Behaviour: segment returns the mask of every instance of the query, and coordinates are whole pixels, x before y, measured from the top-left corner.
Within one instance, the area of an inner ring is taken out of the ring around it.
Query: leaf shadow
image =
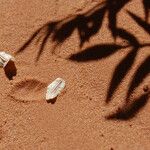
[[[64,19],[57,21],[53,22],[49,22],[45,24],[33,33],[29,39],[22,45],[16,53],[17,54],[23,52],[39,35],[41,38],[41,43],[36,59],[36,61],[38,61],[42,53],[49,38],[53,39],[52,40],[55,44],[54,49],[51,53],[55,53],[55,48],[59,45],[61,44],[72,35],[73,31],[77,29],[79,36],[80,43],[80,47],[81,47],[85,44],[84,43],[89,41],[91,37],[95,35],[100,29],[102,25],[104,18],[105,15],[108,11],[109,28],[112,33],[112,34],[115,38],[115,33],[117,28],[116,25],[117,19],[117,15],[120,11],[130,0],[119,0],[121,1],[115,0],[105,0],[105,1],[97,5],[91,9],[84,13],[82,13],[72,16],[70,16]]]
[[[127,74],[131,68],[134,62],[135,56],[136,58],[137,50],[138,49],[132,49],[127,55],[116,67],[111,80],[110,85],[108,89],[106,101],[106,103],[110,102],[111,99],[114,93],[117,89],[117,88],[120,84],[123,79]]]
[[[114,113],[107,116],[106,119],[111,120],[109,119],[114,120],[127,120],[131,119],[136,116],[141,109],[144,108],[144,107],[147,103],[149,98],[149,94],[144,94],[142,95],[138,98],[133,101],[133,102],[129,104],[125,104],[122,108],[120,108]]]
[[[91,9],[83,13],[79,13],[57,21],[49,22],[45,24],[34,32],[31,36],[19,49],[16,53],[17,54],[22,52],[36,40],[41,43],[37,54],[36,61],[38,61],[43,52],[48,41],[52,39],[54,46],[52,50],[51,49],[52,54],[56,54],[55,50],[58,46],[62,44],[72,35],[74,31],[77,31],[78,33],[80,43],[79,44],[80,50],[84,45],[84,44],[90,40],[95,34],[99,32],[103,24],[106,14],[108,18],[108,28],[111,33],[112,37],[114,40],[113,44],[108,43],[104,44],[98,44],[91,47],[85,49],[75,54],[71,55],[68,59],[72,61],[83,62],[102,59],[114,54],[118,51],[124,48],[130,47],[131,49],[129,53],[122,59],[116,67],[113,73],[107,93],[106,98],[106,103],[110,102],[112,97],[119,86],[130,70],[131,70],[137,55],[137,53],[141,47],[150,46],[150,44],[141,44],[135,35],[122,28],[117,26],[118,16],[120,12],[126,4],[133,0],[105,0],[105,1],[97,5]],[[127,14],[140,26],[148,33],[150,34],[150,24],[148,24],[148,20],[150,7],[150,0],[143,0],[142,2],[144,7],[145,15],[145,21],[131,12],[127,10]],[[136,87],[140,84],[147,74],[147,72],[139,77],[139,74],[145,65],[141,64],[137,72],[133,78],[129,89],[127,99]],[[127,46],[116,45],[116,38],[120,38],[128,42]],[[139,106],[133,103],[129,108],[129,112],[132,112],[132,107]],[[134,108],[135,112],[139,110]],[[140,99],[145,99],[144,96]],[[139,79],[137,83],[137,78]]]
[[[83,14],[80,14],[65,18],[65,19],[54,22],[49,22],[44,25],[41,27],[31,35],[31,36],[19,49],[16,53],[17,54],[22,52],[39,36],[42,38],[41,43],[38,54],[36,60],[38,61],[42,53],[49,38],[51,37],[52,40],[55,44],[55,48],[59,45],[61,44],[71,36],[74,30],[75,31],[77,29],[80,39],[80,46],[81,48],[86,41],[87,41],[94,35],[98,32],[101,27],[104,16],[106,9],[106,7],[101,4],[95,7],[94,10],[92,9],[87,12]],[[55,49],[51,52],[54,53]]]
[[[39,28],[38,30],[34,32],[26,42],[20,47],[16,53],[17,54],[18,54],[24,51],[37,37],[38,39],[37,41],[39,42],[40,38],[42,38],[42,44],[40,46],[38,54],[36,58],[36,60],[39,60],[39,58],[43,51],[46,43],[48,40],[51,34],[55,28],[58,23],[59,22],[52,22],[48,23]],[[43,33],[42,31],[44,30],[45,32]],[[39,35],[39,38],[38,37]]]
[[[149,73],[150,73],[150,56],[148,56],[144,61],[138,68],[133,76],[133,78],[129,86],[127,94],[127,98],[128,100],[130,96],[134,89],[138,87]]]
[[[123,29],[119,28],[118,27],[116,35],[128,41],[129,45],[131,45],[133,48],[132,49],[127,55],[124,59],[122,59],[116,67],[112,76],[112,78],[110,84],[110,85],[107,92],[106,103],[110,102],[111,99],[114,93],[117,89],[117,88],[120,84],[121,82],[130,70],[133,64],[137,54],[139,47],[140,44],[139,43],[135,36],[130,33],[127,31]]]
[[[145,15],[145,21],[148,22],[148,20],[150,12],[150,1],[148,0],[144,0],[142,1],[143,3]]]
[[[118,14],[127,3],[131,1],[132,0],[118,0],[120,1],[116,0],[106,0],[106,4],[108,11],[108,21],[109,19],[108,27],[111,32],[114,39],[116,39],[116,35],[117,37],[116,33],[118,28],[117,25],[117,16]]]
[[[98,44],[100,45],[96,45],[86,49],[76,54],[71,55],[69,58],[70,60],[74,61],[83,62],[88,61],[97,60],[108,57],[109,56],[113,54],[119,50],[123,48],[125,48],[128,46],[123,46],[115,44]]]
[[[137,24],[141,27],[149,34],[150,34],[150,24],[147,23],[147,22],[143,20],[139,17],[129,11],[127,11],[128,13],[132,18],[133,19],[134,19]]]

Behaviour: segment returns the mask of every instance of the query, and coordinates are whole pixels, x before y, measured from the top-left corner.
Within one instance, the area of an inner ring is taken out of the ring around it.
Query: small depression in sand
[[[26,79],[28,80],[20,81],[18,82],[13,85],[12,90],[11,89],[9,96],[10,94],[10,98],[11,97],[17,101],[24,102],[37,102],[41,101],[45,98],[46,88],[46,83],[42,83],[42,82],[35,79]]]

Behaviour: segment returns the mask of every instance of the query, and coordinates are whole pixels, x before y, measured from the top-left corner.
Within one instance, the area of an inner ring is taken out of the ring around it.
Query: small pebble
[[[58,93],[59,95],[64,88],[65,86],[65,81],[63,79],[59,78],[58,78],[52,82],[47,88],[46,96],[46,100],[48,100],[56,98],[58,95]]]

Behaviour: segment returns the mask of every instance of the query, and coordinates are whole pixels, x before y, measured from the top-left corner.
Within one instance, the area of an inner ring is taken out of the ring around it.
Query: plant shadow
[[[142,44],[138,39],[135,34],[133,34],[121,27],[117,27],[118,17],[119,14],[128,3],[133,0],[105,0],[105,1],[95,6],[89,10],[83,13],[79,13],[57,21],[49,22],[45,24],[34,32],[31,36],[19,49],[16,53],[18,54],[22,52],[36,40],[41,42],[38,52],[37,51],[36,61],[38,61],[41,56],[48,41],[51,40],[54,44],[53,50],[51,50],[52,54],[56,54],[56,48],[63,43],[72,35],[75,30],[78,31],[79,39],[80,43],[79,44],[80,50],[84,45],[84,44],[90,40],[93,36],[99,32],[101,28],[106,15],[108,20],[108,25],[107,27],[111,34],[114,41],[114,43],[98,44],[83,50],[82,51],[72,55],[68,59],[68,60],[80,62],[84,62],[103,59],[114,54],[118,51],[128,47],[130,50],[128,54],[118,63],[112,75],[111,81],[107,91],[105,102],[108,103],[112,100],[112,97],[116,91],[123,80],[131,70],[134,65],[135,60],[138,53],[141,48],[146,47],[150,47],[150,43],[146,43]],[[112,116],[107,118],[111,119],[116,118],[116,119],[125,118],[124,120],[131,118],[147,103],[148,95],[143,95],[138,99],[133,102],[132,103],[128,101],[134,90],[136,88],[140,85],[145,77],[149,74],[150,70],[148,66],[150,61],[148,56],[139,67],[133,77],[129,87],[126,99],[126,105],[114,115],[110,115]],[[145,14],[145,18],[143,19],[139,17],[135,14],[129,11],[126,11],[126,14],[130,16],[146,33],[150,34],[150,25],[148,21],[150,9],[150,0],[142,0],[142,2]],[[116,44],[116,40],[118,37],[127,42],[126,46]],[[145,72],[145,67],[147,68]]]
[[[117,112],[110,115],[105,118],[108,119],[111,120],[109,119],[117,120],[115,119],[122,120],[127,120],[131,119],[137,115],[142,108],[144,108],[144,107],[147,103],[149,98],[149,94],[143,94],[143,95],[139,97],[140,98],[134,100],[133,102],[129,104],[125,104],[123,107],[118,109]]]

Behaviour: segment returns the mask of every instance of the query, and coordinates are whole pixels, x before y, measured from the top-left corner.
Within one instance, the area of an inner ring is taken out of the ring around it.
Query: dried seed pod
[[[0,51],[0,67],[6,68],[5,67],[10,60],[13,61],[15,60],[14,57],[9,54],[7,54],[7,53],[2,51],[1,53]]]
[[[59,78],[58,78],[55,80],[47,87],[46,100],[48,100],[56,98],[64,88],[65,86],[65,81],[63,79]]]

